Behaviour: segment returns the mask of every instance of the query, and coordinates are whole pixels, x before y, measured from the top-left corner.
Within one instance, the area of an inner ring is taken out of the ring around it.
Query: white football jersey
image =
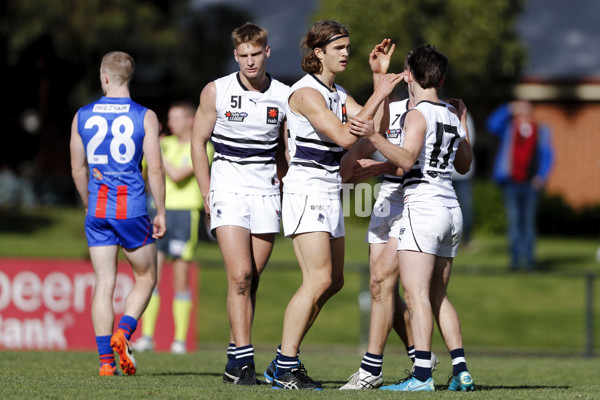
[[[421,152],[411,170],[405,173],[402,179],[405,199],[405,203],[424,202],[450,207],[459,206],[452,184],[451,174],[454,169],[453,163],[459,143],[466,138],[466,134],[457,116],[448,108],[452,107],[443,102],[436,103],[428,101],[422,101],[410,111],[416,110],[424,116],[427,124],[427,129]]]
[[[211,190],[217,190],[248,194],[265,194],[279,193],[280,187],[277,175],[275,158],[281,124],[286,116],[285,108],[290,87],[272,78],[269,86],[262,92],[250,91],[241,83],[238,72],[215,80],[216,88],[216,104],[217,118],[211,138],[215,151],[211,171]]]
[[[338,198],[341,187],[340,165],[343,149],[324,134],[316,130],[305,116],[293,112],[286,103],[288,135],[288,144],[291,160],[288,171],[283,180],[285,193],[310,194],[331,198]],[[307,74],[292,86],[290,94],[301,88],[308,87],[315,89],[323,96],[324,103],[344,124],[347,120],[346,107],[347,93],[341,86],[335,85],[335,90],[332,90],[311,74]]]
[[[402,127],[401,123],[403,114],[408,110],[408,105],[409,99],[405,99],[400,101],[396,101],[389,104],[390,121],[389,128],[386,133],[388,141],[397,146],[401,146],[402,142]],[[397,191],[402,192],[402,177],[389,174],[385,174],[383,177],[382,188],[389,192]]]

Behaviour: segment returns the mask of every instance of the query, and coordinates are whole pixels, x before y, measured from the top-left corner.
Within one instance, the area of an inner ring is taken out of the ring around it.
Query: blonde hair
[[[314,52],[314,49],[318,47],[322,49],[334,39],[348,36],[349,32],[347,28],[339,22],[331,20],[322,20],[317,22],[312,26],[307,34],[303,38],[301,42],[301,47],[304,54],[301,66],[304,71],[308,73],[318,73],[322,71],[322,64]]]
[[[266,47],[268,42],[268,32],[263,28],[253,23],[248,22],[243,25],[233,30],[231,37],[233,44],[235,48],[242,44],[247,43],[264,47]]]
[[[101,64],[100,71],[109,75],[116,85],[128,85],[132,78],[135,70],[135,60],[127,53],[119,51],[112,51],[103,56]]]

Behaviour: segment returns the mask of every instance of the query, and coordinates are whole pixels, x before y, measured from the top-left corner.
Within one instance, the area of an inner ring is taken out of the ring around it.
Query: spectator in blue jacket
[[[487,120],[487,130],[499,138],[499,147],[494,164],[493,179],[503,187],[508,224],[508,234],[510,243],[511,271],[521,267],[523,262],[527,270],[535,269],[536,218],[538,194],[545,184],[553,164],[554,155],[549,128],[536,122],[533,115],[533,106],[529,101],[518,100],[503,105],[494,111]]]

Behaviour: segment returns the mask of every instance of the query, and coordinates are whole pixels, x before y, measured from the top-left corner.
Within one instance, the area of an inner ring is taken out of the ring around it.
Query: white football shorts
[[[216,190],[210,190],[210,216],[211,230],[215,235],[215,229],[220,226],[234,225],[246,228],[253,234],[276,233],[280,232],[281,210],[280,194],[264,195],[243,194]]]
[[[373,208],[365,241],[372,244],[383,243],[387,243],[390,236],[390,231],[397,221],[401,218],[404,206],[403,197],[396,191],[390,193],[382,189],[378,195],[377,199]],[[397,234],[392,236],[397,237]]]
[[[399,237],[398,250],[409,250],[422,252],[442,257],[456,257],[462,233],[463,220],[460,207],[448,207],[426,204],[405,204],[402,218],[398,220],[390,235]]]
[[[290,193],[283,193],[283,199],[282,212],[284,233],[287,237],[303,233],[324,231],[329,233],[331,238],[337,238],[345,236],[343,210],[341,202],[339,198],[335,199],[316,196]]]

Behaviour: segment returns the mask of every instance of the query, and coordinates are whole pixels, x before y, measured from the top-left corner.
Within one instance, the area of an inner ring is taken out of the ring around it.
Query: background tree
[[[392,0],[365,1],[361,0],[328,0],[321,3],[313,19],[336,19],[350,28],[351,38],[351,59],[347,73],[340,75],[338,81],[358,99],[364,102],[372,90],[372,81],[367,58],[373,46],[385,37],[390,37],[397,46],[390,71],[401,71],[404,57],[410,49],[428,43],[437,46],[450,60],[449,67],[443,93],[450,93],[467,101],[491,99],[505,97],[510,84],[516,80],[525,61],[525,50],[516,33],[515,24],[517,18],[524,8],[525,0],[406,0],[402,1]]]
[[[227,61],[231,58],[232,48],[229,36],[233,28],[246,22],[247,16],[239,11],[218,5],[200,10],[192,9],[188,0],[9,0],[0,4],[0,71],[4,76],[3,91],[10,96],[8,104],[0,110],[2,119],[7,122],[5,129],[11,136],[14,147],[2,146],[0,153],[0,169],[5,166],[15,169],[29,161],[36,173],[36,188],[43,203],[63,203],[73,197],[69,163],[68,146],[71,119],[77,108],[101,95],[99,80],[99,64],[102,56],[109,51],[118,50],[129,52],[136,59],[136,74],[132,83],[132,96],[139,102],[156,110],[163,121],[170,101],[183,97],[197,102],[202,85],[218,76]],[[30,116],[37,124],[24,125],[22,116]]]

